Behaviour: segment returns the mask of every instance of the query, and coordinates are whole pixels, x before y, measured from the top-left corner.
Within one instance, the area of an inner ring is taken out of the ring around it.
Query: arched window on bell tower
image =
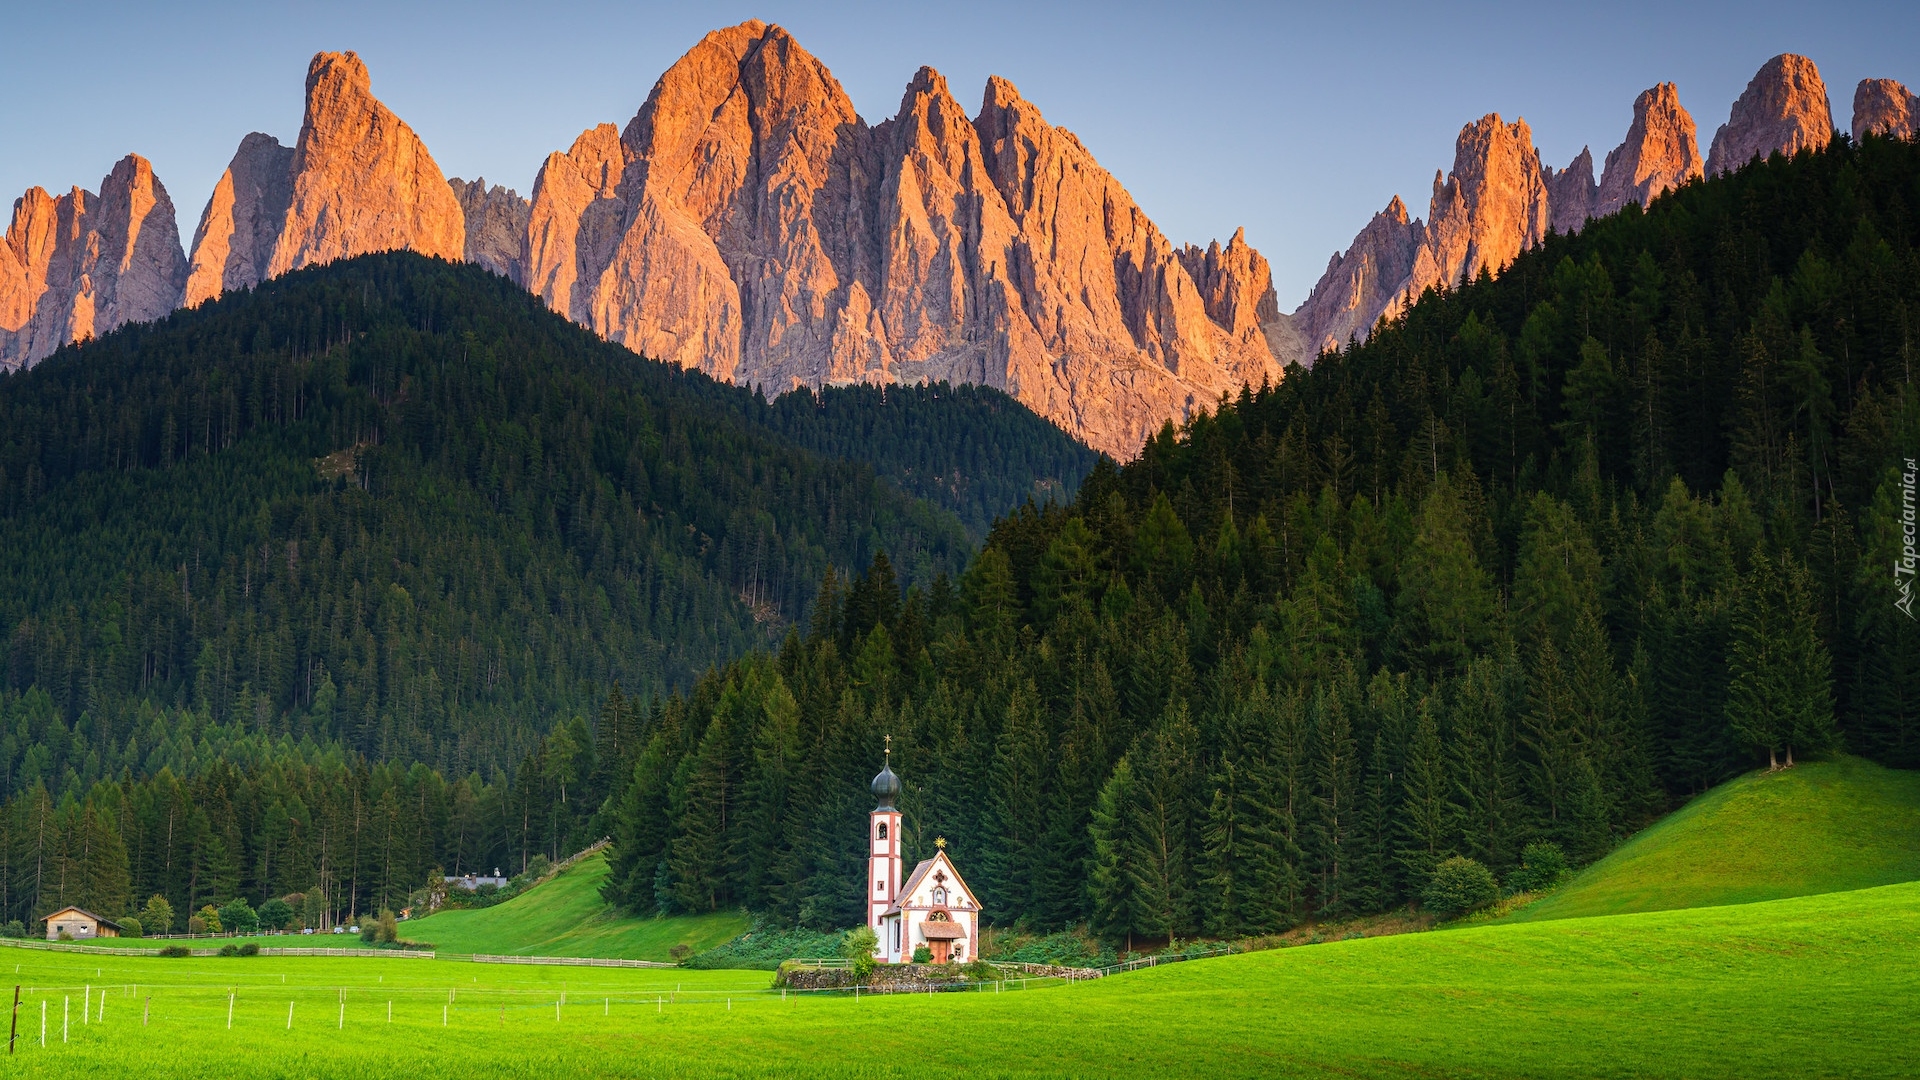
[[[888,838],[888,825],[883,821],[878,826],[877,839],[884,840]]]

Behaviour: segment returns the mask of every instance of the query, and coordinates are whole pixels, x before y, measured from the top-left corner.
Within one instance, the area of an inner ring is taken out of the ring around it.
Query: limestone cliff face
[[[463,258],[521,284],[521,258],[529,221],[529,203],[513,190],[497,185],[489,189],[483,177],[467,183],[456,177],[448,182],[463,211],[465,231]]]
[[[1856,141],[1871,131],[1910,139],[1920,127],[1920,99],[1899,82],[1889,79],[1864,79],[1857,86],[1854,98],[1851,131]]]
[[[1777,151],[1790,156],[1802,149],[1824,147],[1831,138],[1833,128],[1827,90],[1814,63],[1806,57],[1783,53],[1764,64],[1732,107],[1729,119],[1715,134],[1706,167],[1707,174],[1717,174],[1739,168],[1755,158],[1765,158]]]
[[[453,260],[463,258],[467,239],[462,205],[415,132],[372,95],[367,67],[354,53],[322,53],[312,58],[307,78],[303,126],[296,146],[290,150],[258,132],[245,138],[209,201],[196,231],[187,301],[196,304],[230,289],[245,288],[293,269],[371,252],[408,249]]]
[[[1394,318],[1427,287],[1455,285],[1486,270],[1497,271],[1544,238],[1547,227],[1562,234],[1579,231],[1589,219],[1615,213],[1629,201],[1641,204],[1703,172],[1692,119],[1679,103],[1676,88],[1668,82],[1643,92],[1635,102],[1633,120],[1623,143],[1608,154],[1603,177],[1596,186],[1591,153],[1584,148],[1563,171],[1541,166],[1525,121],[1505,124],[1493,114],[1461,130],[1451,176],[1436,175],[1428,219],[1410,221],[1398,196],[1360,232],[1347,252],[1335,255],[1308,298],[1293,315],[1293,323],[1314,353],[1343,346],[1350,339],[1364,339],[1381,317]]]
[[[1485,270],[1497,273],[1522,251],[1541,241],[1554,221],[1548,185],[1562,188],[1583,223],[1593,187],[1591,157],[1583,151],[1564,174],[1542,168],[1524,119],[1509,125],[1494,113],[1460,130],[1452,174],[1436,174],[1427,219],[1408,221],[1405,206],[1396,195],[1385,212],[1376,215],[1345,255],[1336,255],[1304,304],[1294,313],[1293,322],[1314,353],[1341,347],[1351,338],[1364,338],[1381,317],[1393,318],[1428,288],[1455,286]]]
[[[1544,238],[1551,220],[1545,178],[1525,120],[1506,125],[1496,113],[1463,128],[1456,142],[1455,166],[1443,185],[1437,173],[1424,245],[1416,256],[1410,284],[1415,294],[1430,286],[1455,285],[1486,270],[1499,271],[1521,252]]]
[[[1543,166],[1543,174],[1549,202],[1551,227],[1555,233],[1570,234],[1579,231],[1590,217],[1601,216],[1597,209],[1599,200],[1590,148],[1583,147],[1566,169],[1556,173],[1550,166]]]
[[[590,322],[592,290],[609,261],[625,223],[626,205],[619,192],[627,156],[613,124],[602,124],[580,135],[567,152],[550,154],[536,177],[521,254],[522,283],[551,308],[580,323]]]
[[[186,260],[180,244],[172,202],[146,159],[129,154],[103,179],[99,195],[77,188],[57,199],[34,187],[16,202],[4,245],[0,245],[0,368],[16,369],[34,364],[68,342],[86,340],[130,322],[158,319],[179,306],[186,278]]]
[[[1615,213],[1630,202],[1645,206],[1657,196],[1703,174],[1703,163],[1697,147],[1695,122],[1680,104],[1676,84],[1662,83],[1641,93],[1634,103],[1634,116],[1623,144],[1608,154],[1597,196],[1594,217]]]
[[[1383,211],[1376,213],[1345,254],[1335,253],[1312,292],[1292,317],[1311,354],[1340,349],[1351,340],[1365,340],[1380,317],[1396,315],[1410,299],[1403,292],[1424,235],[1424,223],[1409,220],[1404,202],[1396,194]]]
[[[1280,377],[1273,344],[1292,340],[1273,296],[1267,264],[1243,240],[1183,258],[1074,136],[1051,125],[1003,79],[990,80],[982,107],[971,119],[931,68],[916,74],[895,117],[869,129],[829,71],[780,28],[755,21],[711,33],[666,72],[616,142],[605,124],[548,159],[535,186],[522,255],[526,284],[552,308],[645,355],[775,391],[840,382],[945,379],[997,385],[1096,447],[1130,457],[1157,426],[1240,386]]]
[[[459,261],[466,245],[463,213],[446,180],[415,132],[371,95],[368,69],[355,53],[322,53],[312,59],[307,77],[305,118],[292,161],[292,195],[285,222],[268,266],[269,277],[302,267],[371,252],[406,249]]]
[[[255,132],[246,136],[218,182],[195,231],[185,303],[191,307],[230,290],[247,288],[266,279],[268,265],[284,224],[291,197],[291,169],[294,151],[267,134]]]
[[[1287,315],[1281,312],[1271,282],[1271,270],[1264,257],[1244,241],[1244,229],[1237,230],[1224,249],[1215,240],[1204,250],[1190,244],[1179,250],[1180,262],[1201,292],[1207,316],[1238,341],[1253,342],[1253,331],[1257,330],[1280,365],[1311,360],[1305,351],[1305,344]]]

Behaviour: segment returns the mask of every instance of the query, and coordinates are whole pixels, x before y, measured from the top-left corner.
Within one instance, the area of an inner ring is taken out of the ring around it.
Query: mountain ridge
[[[183,264],[172,202],[144,159],[131,154],[93,197],[78,190],[56,199],[35,188],[18,201],[0,264],[0,367],[27,367],[66,343],[257,283],[295,266],[395,248],[477,263],[526,287],[553,309],[636,352],[770,391],[851,383],[970,382],[1002,389],[1095,448],[1125,459],[1161,427],[1368,333],[1423,291],[1499,269],[1540,240],[1760,155],[1823,146],[1833,125],[1825,87],[1811,59],[1784,53],[1763,64],[1702,157],[1694,124],[1671,81],[1640,94],[1624,141],[1606,154],[1598,179],[1590,148],[1559,171],[1540,162],[1527,122],[1491,114],[1461,128],[1452,169],[1437,171],[1426,215],[1415,219],[1395,195],[1290,314],[1280,309],[1266,260],[1240,232],[1205,246],[1169,241],[1074,133],[1050,123],[1007,79],[990,76],[971,115],[932,67],[915,72],[894,115],[869,125],[827,67],[779,26],[753,20],[712,31],[663,73],[624,128],[603,122],[544,160],[530,195],[444,176],[419,135],[374,96],[367,66],[354,52],[316,54],[309,66],[301,134],[291,147],[257,131],[243,139],[206,204]],[[1853,131],[1911,135],[1918,99],[1895,80],[1867,78],[1856,88]],[[138,241],[141,258],[97,265],[55,252],[108,248]],[[116,227],[86,209],[116,191],[137,213]]]

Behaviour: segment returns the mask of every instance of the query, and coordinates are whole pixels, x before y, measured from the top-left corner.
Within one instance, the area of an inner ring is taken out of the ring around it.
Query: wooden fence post
[[[17,1034],[17,1015],[20,998],[20,986],[16,984],[12,1014],[9,1042],[9,1055],[14,1054],[15,1041]]]

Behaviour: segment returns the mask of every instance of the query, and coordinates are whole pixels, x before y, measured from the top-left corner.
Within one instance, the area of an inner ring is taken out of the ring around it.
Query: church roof
[[[919,862],[903,887],[883,914],[893,914],[899,912],[901,899],[911,896],[935,863],[936,859],[927,859]]]
[[[928,921],[920,924],[920,930],[923,937],[929,940],[957,940],[966,938],[965,927],[960,923],[948,921]]]
[[[933,857],[919,862],[889,907],[882,913],[882,917],[900,912],[902,900],[911,897],[928,874],[938,865],[943,865],[945,870],[952,876],[953,884],[974,906],[974,910],[978,910],[978,900],[961,877],[943,849]]]

